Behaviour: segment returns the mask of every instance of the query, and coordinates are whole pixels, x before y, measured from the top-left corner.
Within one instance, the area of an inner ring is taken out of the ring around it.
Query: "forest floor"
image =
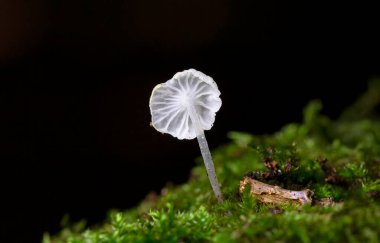
[[[104,224],[94,227],[88,227],[82,222],[65,226],[59,234],[52,236],[44,234],[43,243],[80,242],[237,242],[380,242],[380,121],[378,112],[380,101],[380,82],[372,81],[369,85],[368,93],[364,94],[335,121],[321,114],[322,106],[317,100],[312,102],[304,109],[304,120],[302,124],[289,124],[273,135],[255,135],[238,132],[229,132],[231,142],[218,148],[212,152],[218,179],[222,187],[225,202],[217,203],[212,190],[201,158],[197,159],[198,164],[192,171],[188,182],[180,186],[163,188],[160,195],[151,194],[136,208],[122,212],[113,210]],[[267,203],[262,196],[253,194],[249,185],[239,191],[240,182],[245,178],[252,179],[274,186],[296,191],[305,190],[309,192],[310,201],[302,205],[296,200],[283,200]]]

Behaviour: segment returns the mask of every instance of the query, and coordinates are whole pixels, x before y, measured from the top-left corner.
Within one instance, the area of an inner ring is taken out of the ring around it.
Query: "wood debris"
[[[250,194],[256,198],[263,203],[269,203],[278,205],[282,205],[290,203],[295,203],[301,205],[312,204],[312,197],[313,193],[311,190],[307,189],[300,191],[295,191],[284,189],[278,186],[275,186],[264,183],[246,176],[240,183],[239,192],[243,193],[247,185],[251,186],[250,187]]]

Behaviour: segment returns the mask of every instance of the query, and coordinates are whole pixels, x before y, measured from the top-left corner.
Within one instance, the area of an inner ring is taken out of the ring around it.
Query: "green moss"
[[[304,110],[304,122],[300,124],[289,124],[273,135],[258,136],[239,132],[230,132],[231,143],[224,145],[213,151],[216,169],[225,199],[224,203],[218,205],[210,187],[202,161],[193,169],[188,183],[177,187],[169,187],[164,189],[158,200],[146,200],[134,209],[123,212],[111,212],[107,221],[101,227],[85,228],[83,222],[65,227],[60,234],[52,237],[46,234],[43,241],[48,242],[180,242],[277,242],[380,242],[380,236],[380,151],[380,123],[374,110],[379,104],[380,82],[371,81],[369,93],[363,96],[335,122],[320,114],[323,105],[318,101],[310,103]],[[298,207],[294,205],[275,206],[262,204],[247,194],[238,195],[239,181],[251,170],[268,183],[278,185],[288,189],[309,189],[314,191],[314,199],[331,198],[337,203],[330,207],[312,206]],[[270,162],[275,169],[266,168],[265,161]]]

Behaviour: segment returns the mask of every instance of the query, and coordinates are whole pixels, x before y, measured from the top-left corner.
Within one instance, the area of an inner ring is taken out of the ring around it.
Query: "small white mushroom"
[[[173,78],[164,83],[157,85],[153,90],[150,99],[150,109],[152,117],[152,124],[155,129],[163,133],[168,133],[179,139],[193,139],[197,137],[209,179],[216,197],[220,203],[224,201],[223,200],[219,184],[216,177],[214,165],[203,130],[210,130],[215,120],[215,114],[220,108],[222,103],[220,97],[220,92],[216,84],[212,78],[194,69],[190,69],[175,74]]]

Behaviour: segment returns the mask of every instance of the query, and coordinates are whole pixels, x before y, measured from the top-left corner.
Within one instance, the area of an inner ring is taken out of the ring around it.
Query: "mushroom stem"
[[[208,177],[210,181],[213,190],[218,202],[222,203],[223,202],[223,198],[220,187],[219,183],[216,176],[214,165],[208,145],[205,135],[200,123],[199,117],[195,110],[194,106],[190,106],[188,110],[189,111],[189,115],[195,129],[199,145],[206,169]]]
[[[205,165],[207,172],[207,173],[209,179],[215,195],[218,201],[221,203],[223,202],[223,197],[220,188],[219,183],[216,176],[214,165],[208,145],[203,129],[201,133],[201,134],[197,135],[197,138],[202,155]]]

